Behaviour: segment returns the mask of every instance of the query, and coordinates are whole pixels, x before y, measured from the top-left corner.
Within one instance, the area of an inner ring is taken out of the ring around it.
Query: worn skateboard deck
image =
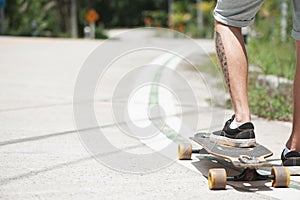
[[[273,154],[270,150],[263,146],[259,144],[256,144],[256,146],[248,148],[232,147],[219,144],[210,141],[209,136],[210,138],[210,133],[197,133],[191,139],[202,146],[207,152],[215,156],[230,160],[235,167],[240,168],[247,168],[268,167],[272,167],[271,163],[266,162],[265,158],[272,156]]]

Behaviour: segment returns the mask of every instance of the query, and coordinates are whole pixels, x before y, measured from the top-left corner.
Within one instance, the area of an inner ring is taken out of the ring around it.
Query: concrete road
[[[260,181],[252,183],[229,183],[225,191],[210,191],[207,186],[206,172],[211,167],[220,167],[220,164],[194,155],[193,160],[177,161],[175,157],[176,151],[173,134],[185,126],[180,120],[192,124],[181,130],[207,130],[215,129],[233,113],[214,106],[209,100],[216,94],[224,96],[220,89],[216,90],[212,87],[218,80],[197,71],[189,66],[202,62],[207,63],[207,53],[213,52],[213,42],[209,40],[197,40],[192,42],[179,36],[175,39],[169,39],[170,35],[153,31],[138,30],[125,33],[117,32],[116,38],[110,41],[71,40],[57,39],[0,37],[1,62],[0,71],[0,193],[0,199],[162,199],[243,199],[247,198],[262,199],[297,199],[300,192],[299,177],[292,177],[291,188],[272,188],[270,183]],[[274,152],[274,159],[279,158],[280,152],[291,128],[290,123],[274,122],[254,118],[259,142],[264,144]],[[88,65],[91,59],[99,71],[90,71],[90,79],[83,79],[87,83],[91,83],[94,93],[92,104],[88,102],[90,97],[83,92],[80,99],[73,98],[78,86],[78,78],[84,73],[83,69]],[[165,125],[156,133],[124,131],[129,123],[144,128],[149,125],[149,118],[160,122],[163,115]],[[97,128],[89,119],[89,115],[73,112],[77,105],[93,105]],[[190,87],[197,104],[191,100],[187,86]],[[129,120],[122,115],[124,106],[128,110]],[[170,79],[170,72],[177,72],[176,79]],[[92,78],[98,76],[97,85],[93,85]],[[184,132],[185,139],[194,132]],[[114,146],[114,150],[107,147],[107,141]],[[229,173],[237,173],[234,169],[227,168]],[[97,140],[100,135],[105,137],[105,141]],[[83,120],[84,124],[78,126],[78,120]],[[169,151],[163,151],[162,147],[170,147]],[[200,50],[195,53],[197,44]],[[128,89],[133,85],[134,92]],[[163,80],[165,85],[159,85]]]

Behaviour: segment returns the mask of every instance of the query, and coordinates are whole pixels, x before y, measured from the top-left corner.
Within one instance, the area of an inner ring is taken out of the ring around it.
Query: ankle
[[[286,144],[286,148],[290,150],[291,151],[295,151],[300,152],[300,138],[296,137],[295,138],[295,134],[292,134],[290,138]]]
[[[251,118],[249,114],[244,114],[236,113],[235,115],[235,119],[237,123],[244,123],[252,121],[251,120]]]

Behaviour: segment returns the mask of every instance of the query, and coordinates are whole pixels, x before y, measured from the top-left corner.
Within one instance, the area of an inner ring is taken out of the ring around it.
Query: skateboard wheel
[[[178,159],[181,160],[189,160],[191,159],[192,151],[192,145],[189,143],[180,143],[182,144],[178,144]]]
[[[290,183],[290,173],[288,168],[284,167],[272,167],[271,174],[275,176],[274,177],[272,181],[272,186],[276,188],[279,187],[288,187]]]
[[[210,169],[208,175],[208,181],[209,189],[214,190],[218,190],[225,189],[226,187],[227,177],[226,170],[222,168],[213,168],[215,169]]]

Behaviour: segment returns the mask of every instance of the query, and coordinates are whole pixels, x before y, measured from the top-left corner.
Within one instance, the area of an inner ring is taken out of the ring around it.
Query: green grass
[[[272,120],[291,121],[292,119],[292,109],[293,111],[292,102],[292,93],[291,89],[290,89],[283,91],[278,90],[276,91],[269,90],[266,88],[257,86],[253,84],[252,83],[249,87],[249,102],[250,108],[252,113],[261,117]]]
[[[264,75],[273,75],[279,77],[283,77],[293,81],[296,61],[295,48],[295,43],[292,38],[288,38],[286,42],[281,42],[279,36],[275,37],[264,37],[250,41],[247,48],[250,64],[260,67]],[[275,89],[258,86],[256,83],[256,73],[250,73],[249,84],[249,101],[251,112],[261,117],[274,120],[291,121],[292,119],[293,104],[292,93],[292,86],[288,87]]]
[[[292,80],[295,68],[296,55],[295,54],[295,46],[294,41],[289,40],[285,42],[271,41],[267,41],[263,39],[257,39],[249,42],[248,48],[247,48],[249,59],[249,63],[261,68],[264,74],[270,74],[275,75],[279,77],[284,77]]]

